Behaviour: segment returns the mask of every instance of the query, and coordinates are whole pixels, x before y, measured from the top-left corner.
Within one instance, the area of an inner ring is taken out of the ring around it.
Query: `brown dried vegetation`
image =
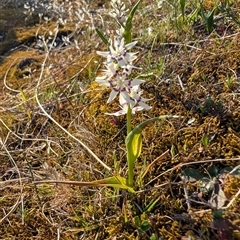
[[[209,166],[215,166],[220,170],[228,166],[237,167],[240,163],[240,107],[239,102],[240,78],[240,38],[239,25],[227,18],[219,22],[212,33],[208,34],[204,27],[199,28],[189,25],[184,26],[180,19],[162,22],[158,20],[158,9],[151,14],[147,13],[148,1],[143,1],[134,23],[141,20],[143,25],[148,24],[155,27],[153,36],[135,36],[139,38],[139,57],[136,64],[142,67],[143,75],[152,72],[143,86],[145,96],[152,99],[150,112],[140,112],[132,117],[134,126],[146,119],[166,114],[178,115],[183,117],[173,120],[156,122],[143,131],[143,153],[136,163],[136,195],[110,188],[93,188],[73,186],[61,184],[49,184],[33,185],[33,181],[48,179],[59,180],[92,181],[106,177],[110,174],[100,165],[73,139],[55,124],[42,110],[37,102],[36,93],[44,110],[65,129],[83,142],[104,162],[122,176],[126,176],[127,171],[124,141],[126,129],[125,117],[114,118],[103,113],[119,110],[118,103],[106,104],[109,92],[92,81],[99,72],[101,59],[95,55],[96,46],[100,49],[103,45],[99,44],[96,34],[79,36],[82,44],[79,50],[71,47],[51,52],[46,60],[43,72],[41,67],[46,54],[42,49],[34,49],[36,29],[45,32],[54,28],[51,22],[43,28],[34,26],[30,28],[18,27],[14,30],[14,37],[18,41],[17,45],[7,42],[3,48],[19,46],[13,51],[3,51],[0,66],[0,107],[0,206],[0,235],[2,239],[56,239],[107,239],[191,239],[235,239],[240,239],[239,218],[240,199],[239,194],[239,176],[228,174],[220,184],[227,198],[220,220],[215,218],[216,209],[207,203],[208,196],[201,196],[198,183],[184,182],[180,172],[188,165],[204,173]],[[189,196],[197,192],[197,203],[192,202],[190,209],[186,203],[186,190]],[[142,181],[139,177],[150,163],[156,160]],[[212,9],[213,1],[204,1],[204,9]],[[59,30],[60,35],[72,30],[71,26]],[[240,9],[239,1],[234,1],[231,9]],[[102,1],[97,1],[91,8],[102,7]],[[203,136],[208,136],[210,140],[206,146],[203,141]]]

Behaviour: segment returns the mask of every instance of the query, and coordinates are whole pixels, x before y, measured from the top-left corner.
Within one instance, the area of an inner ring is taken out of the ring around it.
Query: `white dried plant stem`
[[[15,204],[12,206],[10,211],[6,214],[5,213],[4,208],[3,211],[5,215],[1,220],[0,218],[0,223],[2,223],[7,217],[8,219],[8,217],[11,213],[15,211],[15,210],[18,206],[21,198],[21,196],[19,196]]]
[[[20,93],[20,91],[18,90],[13,89],[7,85],[7,76],[11,68],[15,63],[17,60],[16,58],[11,64],[7,70],[4,76],[4,80],[3,78],[4,82],[4,86],[9,90],[16,93]]]
[[[24,224],[24,212],[23,195],[23,188],[21,175],[19,169],[17,165],[7,148],[2,140],[1,136],[0,138],[0,143],[2,146],[2,147],[6,152],[9,157],[9,158],[11,162],[15,168],[17,172],[19,179],[18,177],[20,188],[20,194],[19,198],[16,203],[12,208],[8,214],[6,215],[8,216],[11,212],[15,211],[14,210],[17,206],[20,200],[21,204],[22,220],[22,224]],[[5,216],[0,222],[4,220],[6,217],[6,216]]]
[[[74,136],[68,131],[59,124],[54,118],[47,113],[41,104],[38,97],[38,89],[40,85],[41,80],[43,76],[44,69],[46,64],[46,62],[49,56],[49,54],[53,45],[51,45],[49,49],[46,45],[46,47],[47,49],[45,58],[42,65],[40,74],[35,91],[35,98],[39,107],[41,110],[45,115],[47,117],[53,122],[63,131],[69,136],[76,141],[85,149],[86,149],[89,154],[98,162],[105,168],[109,171],[111,171],[111,168],[104,163],[104,162],[100,160],[94,152],[80,140]],[[55,35],[53,41],[54,42],[56,38],[57,34],[57,30],[55,33]]]

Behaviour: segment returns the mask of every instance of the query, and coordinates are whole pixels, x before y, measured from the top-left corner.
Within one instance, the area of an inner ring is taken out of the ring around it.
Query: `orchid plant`
[[[140,87],[141,84],[145,82],[144,80],[131,78],[132,69],[140,69],[132,64],[137,57],[137,53],[133,53],[129,51],[132,48],[137,44],[137,40],[132,42],[132,36],[131,32],[132,28],[132,20],[135,12],[141,0],[137,2],[130,12],[127,18],[124,16],[128,12],[124,3],[120,0],[112,0],[111,4],[114,10],[110,13],[112,17],[114,17],[120,28],[116,33],[116,35],[113,40],[109,40],[104,37],[101,31],[97,30],[99,35],[105,43],[107,43],[109,47],[109,51],[103,52],[97,50],[97,54],[107,59],[104,63],[105,67],[103,71],[103,75],[96,78],[96,82],[111,89],[110,95],[107,101],[108,104],[115,99],[119,94],[119,104],[121,109],[114,113],[106,113],[110,115],[118,116],[122,115],[126,115],[127,119],[127,136],[125,141],[127,152],[128,178],[126,179],[119,176],[114,176],[111,180],[115,179],[120,188],[126,188],[133,193],[134,182],[133,184],[134,174],[134,166],[136,159],[140,156],[142,147],[142,129],[151,122],[161,119],[168,118],[177,117],[179,116],[166,115],[150,119],[140,124],[132,130],[131,123],[131,116],[138,111],[152,109],[146,102],[150,100],[141,96],[143,92]],[[127,20],[124,24],[123,19]]]
[[[126,115],[127,121],[127,135],[125,142],[127,153],[128,178],[117,175],[91,182],[85,182],[67,181],[63,182],[57,181],[39,181],[35,183],[40,183],[44,182],[72,184],[80,186],[108,186],[116,188],[125,189],[134,194],[134,168],[135,162],[141,153],[142,147],[142,130],[150,123],[161,119],[174,118],[179,117],[174,115],[164,115],[147,120],[132,129],[131,122],[132,115],[139,111],[152,109],[147,103],[150,99],[142,97],[143,90],[142,92],[140,85],[146,81],[144,80],[131,77],[132,69],[141,69],[133,65],[134,60],[137,58],[137,52],[134,53],[129,51],[137,44],[137,41],[132,41],[132,19],[141,1],[139,0],[137,2],[133,7],[130,12],[121,0],[112,0],[111,3],[113,10],[110,14],[118,24],[119,28],[116,32],[116,36],[112,39],[107,39],[99,29],[96,30],[99,36],[108,47],[108,51],[97,51],[97,54],[105,58],[103,74],[96,78],[96,82],[100,85],[110,88],[111,91],[107,103],[112,102],[119,95],[119,102],[120,110],[114,113],[106,113],[110,115],[118,116],[122,115]],[[145,176],[149,168],[148,167],[141,177]],[[109,166],[107,169],[109,172]]]

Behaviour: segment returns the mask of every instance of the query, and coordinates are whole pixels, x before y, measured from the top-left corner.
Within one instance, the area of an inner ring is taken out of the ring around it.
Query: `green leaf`
[[[145,211],[146,212],[150,212],[155,206],[159,201],[160,197],[156,198],[158,199],[154,199],[146,206]]]
[[[135,216],[134,218],[134,222],[137,227],[140,227],[140,223],[141,224],[139,216]]]
[[[141,74],[136,77],[136,79],[140,79],[145,78],[154,77],[155,76],[153,72],[152,72],[145,74]]]
[[[142,136],[141,134],[142,130],[143,129],[138,126],[132,130],[129,134],[126,139],[126,143],[127,149],[132,158],[134,158],[134,161],[139,157],[141,153],[142,143]]]
[[[132,187],[128,186],[127,181],[127,179],[122,177],[118,175],[117,176],[113,176],[108,178],[103,179],[91,182],[92,183],[96,186],[107,186],[116,188],[125,189],[132,193],[136,193],[135,192]]]
[[[224,173],[229,173],[230,171],[232,175],[240,175],[240,167],[236,166],[238,167],[229,166],[224,168],[219,172],[221,178],[221,175],[224,175]]]
[[[139,0],[134,6],[130,12],[128,16],[124,30],[123,37],[124,35],[125,43],[127,44],[132,42],[132,36],[131,32],[132,26],[132,20],[136,10],[137,10],[139,3],[140,5],[141,0]]]
[[[151,227],[148,221],[147,220],[143,220],[141,224],[141,230],[144,231],[148,231]]]
[[[185,178],[186,176],[186,180],[189,182],[192,182],[204,179],[205,178],[209,176],[205,174],[196,169],[189,167],[190,168],[186,168],[182,171],[181,176],[182,174]]]
[[[99,36],[106,45],[109,45],[110,44],[108,40],[99,29],[96,28],[96,31]]]
[[[128,169],[129,183],[128,181],[129,186],[133,186],[133,173],[135,160],[140,156],[142,148],[142,135],[141,133],[142,129],[138,127],[137,127],[133,129],[128,135],[125,142],[127,150]]]
[[[200,13],[199,14],[200,9],[198,8],[196,8],[193,12],[192,14],[191,12],[191,14],[188,19],[190,20],[188,21],[196,21],[198,17],[198,16]]]
[[[33,182],[33,184],[43,184],[48,183],[53,184],[51,183],[65,184],[78,186],[83,187],[87,187],[85,186],[92,187],[97,187],[104,186],[116,188],[125,189],[132,193],[136,193],[135,192],[132,187],[128,186],[127,181],[127,179],[122,177],[118,175],[98,180],[89,182],[73,181],[68,181],[50,180],[45,180]]]
[[[214,220],[218,220],[223,219],[223,210],[221,209],[215,209],[212,211],[212,215]]]
[[[184,21],[185,15],[185,0],[180,0],[180,5],[183,19]]]
[[[200,14],[200,15],[205,23],[207,22],[207,16],[205,12],[204,13],[203,9],[201,9]]]
[[[164,115],[155,118],[149,119],[140,124],[133,129],[128,135],[125,140],[125,144],[127,149],[128,172],[128,186],[133,186],[133,178],[134,164],[136,159],[140,156],[142,148],[142,130],[149,124],[156,121],[169,118],[177,118],[180,116],[172,115]]]
[[[153,233],[150,238],[150,240],[159,240],[158,236],[156,235],[158,234]]]
[[[200,15],[201,16],[203,20],[206,25],[206,28],[209,33],[212,32],[213,28],[214,20],[214,15],[216,8],[216,6],[213,8],[211,12],[207,12],[207,13],[205,12],[203,7],[201,2],[200,4],[201,8]]]
[[[27,100],[26,96],[23,90],[21,89],[20,88],[20,92],[23,102],[26,102]]]
[[[211,166],[207,168],[207,172],[210,176],[211,178],[216,177],[217,177],[217,176],[219,172],[219,171],[215,164],[212,164]]]
[[[214,17],[215,8],[214,8],[207,17],[207,29],[209,33],[212,32],[213,29]]]
[[[172,145],[171,148],[170,153],[172,158],[174,158],[176,155],[176,149],[174,145]]]
[[[204,147],[208,147],[210,142],[209,140],[209,136],[207,135],[203,135],[202,139],[202,143]]]

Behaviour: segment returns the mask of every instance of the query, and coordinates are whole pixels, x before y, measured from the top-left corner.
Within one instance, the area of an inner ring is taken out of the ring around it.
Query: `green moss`
[[[100,69],[102,59],[95,55],[95,45],[89,45],[90,39],[82,35],[77,36],[82,49],[65,48],[61,51],[51,51],[38,89],[40,104],[58,123],[72,134],[86,143],[107,165],[114,167],[114,160],[117,166],[112,173],[108,173],[86,153],[82,147],[47,118],[36,103],[35,92],[45,52],[32,49],[36,31],[41,35],[49,36],[49,29],[53,31],[55,24],[35,26],[29,28],[19,25],[8,31],[4,47],[12,47],[13,41],[17,44],[30,44],[28,49],[13,51],[3,58],[0,67],[0,79],[6,79],[0,82],[0,86],[3,91],[0,97],[1,107],[1,119],[16,135],[12,134],[0,121],[0,136],[9,152],[2,146],[0,174],[3,187],[0,198],[4,211],[0,213],[0,219],[5,217],[7,212],[11,212],[0,231],[0,236],[12,238],[17,235],[24,239],[36,237],[49,239],[58,237],[59,225],[62,239],[139,239],[148,239],[152,236],[169,239],[178,239],[190,236],[207,240],[219,239],[218,233],[212,229],[213,215],[206,204],[192,205],[192,209],[187,209],[181,176],[182,164],[191,162],[193,167],[203,172],[213,163],[206,160],[229,159],[216,163],[219,169],[229,166],[237,166],[240,162],[231,159],[240,157],[239,144],[240,140],[238,82],[239,64],[239,28],[230,20],[221,22],[224,26],[222,34],[217,30],[208,36],[204,28],[196,29],[190,24],[185,25],[181,17],[173,19],[179,9],[175,9],[168,3],[161,9],[154,8],[146,14],[147,9],[138,11],[135,20],[139,54],[136,65],[142,67],[142,73],[153,72],[152,76],[143,84],[144,96],[152,99],[149,103],[153,108],[149,111],[139,112],[132,118],[133,127],[147,119],[165,114],[175,114],[183,117],[167,121],[160,121],[148,126],[143,132],[143,151],[141,157],[135,163],[136,188],[137,194],[133,195],[117,189],[103,188],[83,188],[67,185],[39,185],[36,190],[31,181],[47,179],[90,181],[99,179],[114,174],[127,175],[125,141],[126,133],[126,116],[117,118],[104,114],[119,110],[118,98],[108,105],[109,90],[98,85],[94,80]],[[238,191],[239,177],[229,175],[221,186],[230,201]],[[239,199],[236,199],[230,208],[224,210],[224,214],[237,226],[238,222]],[[22,225],[21,206],[15,210],[16,196],[24,196],[23,201],[26,225]],[[188,182],[186,188],[190,197],[193,192],[199,191],[198,183]],[[23,186],[22,194],[17,173],[9,156],[15,161],[21,174]],[[140,182],[138,176],[156,159],[158,159]],[[152,35],[138,34],[150,25],[153,29]],[[205,10],[212,9],[214,1],[203,1]],[[73,31],[75,27],[70,25],[60,29],[60,33]],[[231,88],[227,88],[225,82],[228,76],[234,79]],[[174,146],[175,155],[165,154],[163,158],[158,158]],[[204,145],[202,140],[203,136],[212,137],[208,144]],[[141,222],[145,221],[144,231],[140,231],[137,219]],[[93,1],[92,6],[96,7],[105,1]],[[141,6],[150,6],[152,2],[144,0]],[[170,14],[172,18],[167,18],[168,11],[175,11]],[[28,76],[28,67],[34,72]],[[237,9],[237,0],[232,7]],[[97,43],[98,51],[103,46]],[[188,5],[190,12],[195,9]],[[90,36],[96,41],[94,33]],[[135,76],[141,71],[135,70]],[[151,208],[147,207],[153,202]]]

